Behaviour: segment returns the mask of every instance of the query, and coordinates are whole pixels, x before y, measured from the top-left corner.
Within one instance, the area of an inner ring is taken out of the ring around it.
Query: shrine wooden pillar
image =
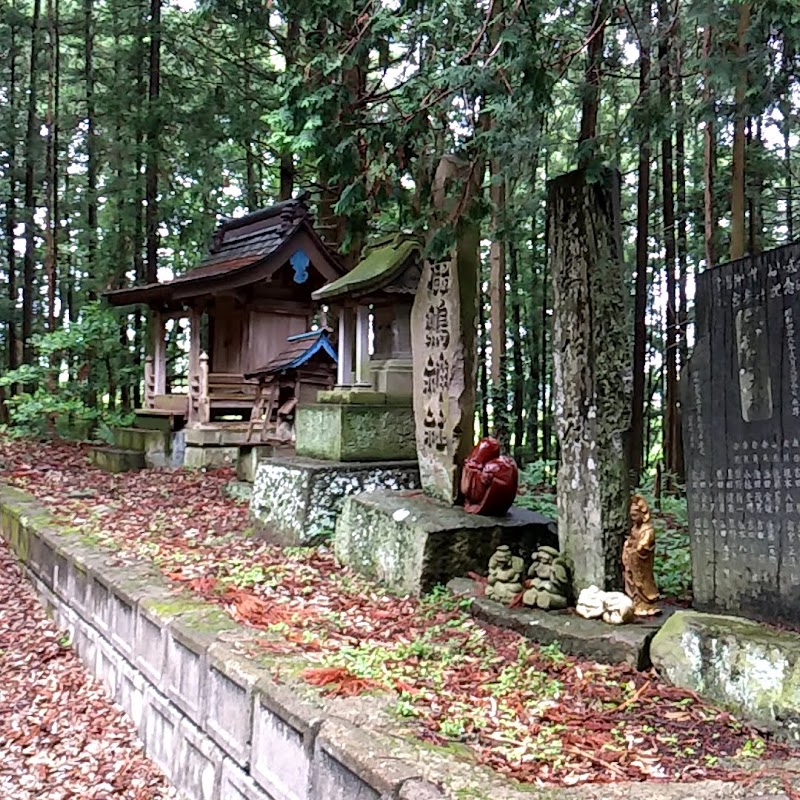
[[[147,357],[145,367],[145,407],[151,408],[155,406],[155,398],[166,393],[166,345],[164,335],[164,316],[159,312],[151,310],[149,322],[149,335],[151,355]]]
[[[371,385],[369,367],[369,308],[364,305],[359,305],[356,310],[355,329],[355,381],[356,385]]]
[[[338,353],[337,376],[337,386],[348,386],[352,384],[353,378],[353,352],[354,324],[352,311],[347,308],[342,308],[339,315],[338,326],[338,338],[337,347]]]

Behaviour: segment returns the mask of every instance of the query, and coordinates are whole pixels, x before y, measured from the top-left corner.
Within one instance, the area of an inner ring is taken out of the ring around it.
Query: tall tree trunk
[[[481,436],[489,436],[489,373],[487,353],[487,343],[488,339],[486,327],[486,314],[482,291],[483,280],[482,275],[478,292],[478,323],[479,329],[478,333],[479,353],[479,381],[481,400],[480,412],[481,426]]]
[[[747,116],[746,97],[748,84],[747,65],[747,48],[746,37],[750,26],[751,2],[742,2],[737,30],[737,54],[739,74],[735,92],[735,109],[732,166],[730,260],[742,257],[745,253],[745,212],[746,202],[745,179],[745,128]]]
[[[493,413],[493,433],[504,445],[508,446],[510,435],[508,423],[506,365],[506,278],[505,235],[503,231],[503,220],[505,213],[505,183],[498,160],[493,160],[490,165],[490,197],[492,206],[491,219],[492,236],[489,255],[490,274],[489,279],[489,291],[491,362],[491,397]]]
[[[711,58],[713,50],[713,27],[707,22],[704,29],[703,39],[704,85],[704,100],[706,119],[704,127],[704,159],[703,163],[704,209],[705,269],[711,269],[716,264],[716,231],[717,223],[714,194],[714,182],[716,171],[716,133],[715,129],[716,111],[716,103],[712,77]]]
[[[35,164],[37,155],[39,131],[37,117],[37,85],[39,38],[39,28],[41,12],[41,0],[34,0],[31,31],[30,64],[26,137],[25,185],[24,195],[25,217],[25,248],[23,264],[22,342],[23,360],[29,364],[32,359],[31,336],[33,328],[35,281],[35,221],[34,217],[36,209],[35,196]]]
[[[645,407],[645,384],[647,333],[646,322],[649,252],[648,241],[649,231],[650,179],[650,147],[649,132],[644,131],[639,146],[637,205],[636,272],[635,286],[632,408],[630,444],[630,457],[632,486],[638,486],[641,477],[643,458]],[[652,7],[650,3],[646,3],[640,24],[639,103],[644,104],[649,95],[651,60],[650,44]]]
[[[578,141],[580,151],[580,144],[594,141],[597,136],[597,126],[601,89],[601,83],[605,28],[609,12],[609,0],[594,0],[592,7],[592,17],[588,35],[587,62],[583,92],[582,108]],[[591,149],[587,151],[582,151],[580,160],[583,165],[590,159]]]
[[[7,326],[8,368],[12,370],[18,367],[18,343],[16,319],[17,294],[15,237],[16,213],[17,171],[16,155],[17,151],[17,118],[16,97],[17,93],[16,76],[18,51],[17,38],[17,23],[12,23],[10,27],[10,36],[8,62],[9,66],[8,93],[6,116],[8,123],[7,151],[8,157],[8,195],[6,203],[5,229],[8,278],[8,294],[9,308]],[[16,13],[16,0],[11,5],[12,14]]]
[[[678,332],[680,363],[681,369],[686,365],[688,358],[688,342],[687,338],[688,314],[687,281],[688,275],[688,235],[687,224],[688,212],[686,188],[686,155],[684,115],[685,111],[682,76],[683,60],[683,40],[678,29],[676,34],[675,65],[676,159],[677,221],[678,292]]]
[[[95,293],[96,269],[97,234],[98,224],[97,189],[98,164],[95,126],[96,122],[96,107],[94,81],[94,33],[93,0],[84,0],[84,74],[87,122],[86,135],[87,163],[86,224],[86,238],[87,248],[86,263],[88,275],[89,296],[93,297]]]
[[[291,199],[293,195],[295,176],[294,158],[292,152],[281,152],[279,163],[279,201]],[[288,21],[286,43],[284,49],[285,69],[287,74],[291,74],[295,61],[294,49],[300,33],[300,23],[296,16],[292,15]]]
[[[536,306],[537,288],[541,303],[545,303],[544,296],[547,281],[540,282],[538,277],[537,260],[536,206],[531,217],[531,259],[530,263],[531,285],[531,295],[527,304],[526,322],[530,373],[528,384],[528,409],[526,421],[526,440],[533,459],[537,459],[540,453],[539,440],[539,411],[543,406],[543,384],[540,360],[540,334],[543,341],[544,332],[537,313],[541,310]],[[535,167],[532,174],[536,175]]]
[[[664,429],[663,438],[665,468],[671,476],[680,477],[683,471],[680,456],[680,428],[678,414],[677,351],[677,337],[676,229],[674,191],[673,148],[671,135],[667,135],[661,140],[662,185],[666,288],[666,322],[665,353],[666,371]],[[672,24],[669,5],[665,0],[659,1],[659,23],[661,27],[661,39],[659,47],[660,69],[660,91],[666,115],[672,116],[671,58],[672,36],[670,32]]]
[[[161,23],[161,0],[151,0],[149,26],[150,41],[149,60],[148,107],[146,143],[145,213],[146,247],[146,281],[149,283],[157,281],[159,236],[158,229],[158,192],[160,111],[159,107],[160,85]]]
[[[513,397],[512,416],[514,423],[514,448],[522,447],[525,428],[524,413],[524,375],[520,285],[518,255],[515,240],[513,234],[509,238],[509,277],[512,294],[511,314],[513,337]]]
[[[45,209],[45,273],[47,277],[48,312],[48,330],[52,332],[56,329],[56,313],[58,246],[57,238],[58,234],[58,106],[59,82],[58,0],[47,0],[48,40],[49,45],[48,56],[46,125],[47,129],[45,178],[47,190]]]

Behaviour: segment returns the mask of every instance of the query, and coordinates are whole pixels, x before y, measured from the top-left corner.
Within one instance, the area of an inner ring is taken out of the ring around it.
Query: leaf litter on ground
[[[247,506],[226,496],[225,487],[234,476],[232,470],[148,470],[112,475],[89,466],[84,446],[63,442],[41,442],[1,439],[0,478],[38,497],[60,523],[118,551],[120,557],[151,559],[171,581],[224,608],[236,620],[264,632],[257,643],[268,655],[302,655],[307,664],[300,677],[327,695],[351,696],[382,691],[394,693],[395,710],[421,739],[438,746],[457,743],[470,749],[477,760],[518,781],[546,785],[643,781],[743,780],[747,775],[731,758],[784,758],[790,751],[690,693],[663,683],[654,672],[642,673],[623,665],[603,665],[567,656],[556,647],[537,647],[515,633],[472,620],[463,602],[441,589],[424,598],[397,597],[339,564],[328,548],[279,548],[253,537]]]

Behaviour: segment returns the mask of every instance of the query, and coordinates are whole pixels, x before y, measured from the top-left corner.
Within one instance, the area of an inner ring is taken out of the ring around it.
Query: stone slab
[[[95,466],[107,472],[116,473],[139,470],[145,468],[145,460],[144,453],[138,450],[132,450],[102,446],[94,446],[89,448],[89,461]]]
[[[456,577],[485,570],[491,556],[499,545],[507,544],[527,559],[538,546],[557,543],[554,524],[544,516],[514,506],[507,516],[499,518],[467,514],[462,508],[450,506],[417,492],[382,491],[348,496],[337,524],[333,549],[341,562],[401,593],[421,594]]]
[[[236,467],[238,480],[250,483],[254,483],[258,467],[262,462],[278,456],[291,456],[295,452],[292,445],[277,445],[252,443],[239,447],[239,454]]]
[[[250,510],[263,535],[271,541],[284,545],[308,545],[324,540],[332,535],[345,498],[356,493],[373,491],[384,488],[411,489],[420,486],[416,462],[402,461],[351,463],[328,461],[298,457],[265,460],[259,465],[251,499]]]
[[[130,450],[137,450],[144,454],[145,465],[149,468],[159,468],[180,466],[172,463],[171,457],[172,451],[172,436],[169,430],[156,430],[132,427],[117,427],[112,429],[113,438],[115,447]]]
[[[567,610],[550,612],[522,607],[510,608],[484,597],[475,581],[459,577],[449,582],[448,586],[455,595],[472,599],[471,612],[473,616],[491,624],[510,629],[541,645],[547,645],[557,642],[564,653],[609,664],[624,663],[641,670],[651,667],[650,644],[656,633],[676,610],[666,606],[660,616],[642,619],[628,625],[614,626],[598,620],[587,620]]]
[[[655,636],[651,646],[651,659],[658,672],[674,684],[692,690],[734,713],[795,742],[800,742],[800,634],[738,617],[709,614],[693,611],[682,611],[673,615]]]
[[[186,444],[190,446],[211,447],[237,447],[248,444],[247,438],[249,423],[230,425],[221,424],[217,425],[212,425],[194,428],[186,428],[185,434],[186,438]]]
[[[416,460],[416,448],[413,410],[410,405],[368,404],[347,403],[307,404],[298,407],[295,420],[296,438],[296,452],[298,456],[344,462],[402,460]]]
[[[239,451],[237,446],[211,446],[193,445],[187,443],[184,455],[184,466],[189,469],[216,468],[236,466]]]

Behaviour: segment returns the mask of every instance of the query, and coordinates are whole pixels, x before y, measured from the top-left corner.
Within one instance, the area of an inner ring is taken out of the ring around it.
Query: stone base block
[[[296,415],[296,452],[298,456],[348,462],[416,459],[416,445],[413,409],[411,405],[367,404],[350,402],[346,403],[318,403],[298,407]]]
[[[742,618],[689,611],[678,611],[672,616],[655,636],[651,645],[651,656],[653,664],[660,674],[674,684],[692,690],[734,713],[738,717],[751,720],[759,726],[775,730],[778,735],[800,743],[800,634],[782,630]]]
[[[240,447],[237,463],[237,477],[239,481],[254,483],[259,465],[265,461],[280,456],[291,456],[294,451],[293,445],[248,444]]]
[[[115,447],[123,449],[141,451],[144,455],[144,460],[147,468],[160,468],[181,466],[172,462],[172,434],[168,431],[154,430],[132,427],[119,427],[112,430]]]
[[[188,438],[184,456],[184,466],[191,469],[208,468],[215,468],[235,466],[238,460],[239,450],[237,446],[208,446],[189,444]]]
[[[527,510],[514,508],[504,517],[498,518],[467,514],[462,508],[450,506],[417,492],[376,491],[347,497],[335,530],[334,551],[341,562],[401,593],[421,594],[455,577],[461,577],[471,571],[485,572],[489,559],[499,545],[506,544],[527,559],[539,545],[557,545],[554,524],[543,516]]]
[[[547,611],[522,607],[510,608],[484,597],[474,580],[458,578],[449,581],[448,586],[455,595],[472,599],[471,612],[474,617],[498,626],[510,629],[541,645],[547,645],[557,642],[564,653],[608,664],[626,663],[642,671],[650,667],[650,642],[658,630],[676,609],[665,606],[661,615],[639,619],[631,624],[619,626],[610,625],[598,620],[587,620],[568,611]]]
[[[268,539],[284,545],[311,545],[332,535],[345,498],[352,494],[383,489],[413,489],[419,487],[419,473],[415,462],[403,461],[356,463],[346,463],[294,457],[272,459],[259,464],[250,505],[251,513]]]
[[[107,472],[118,473],[143,469],[145,465],[144,453],[138,450],[132,450],[113,447],[95,446],[89,448],[89,460],[95,466]]]

